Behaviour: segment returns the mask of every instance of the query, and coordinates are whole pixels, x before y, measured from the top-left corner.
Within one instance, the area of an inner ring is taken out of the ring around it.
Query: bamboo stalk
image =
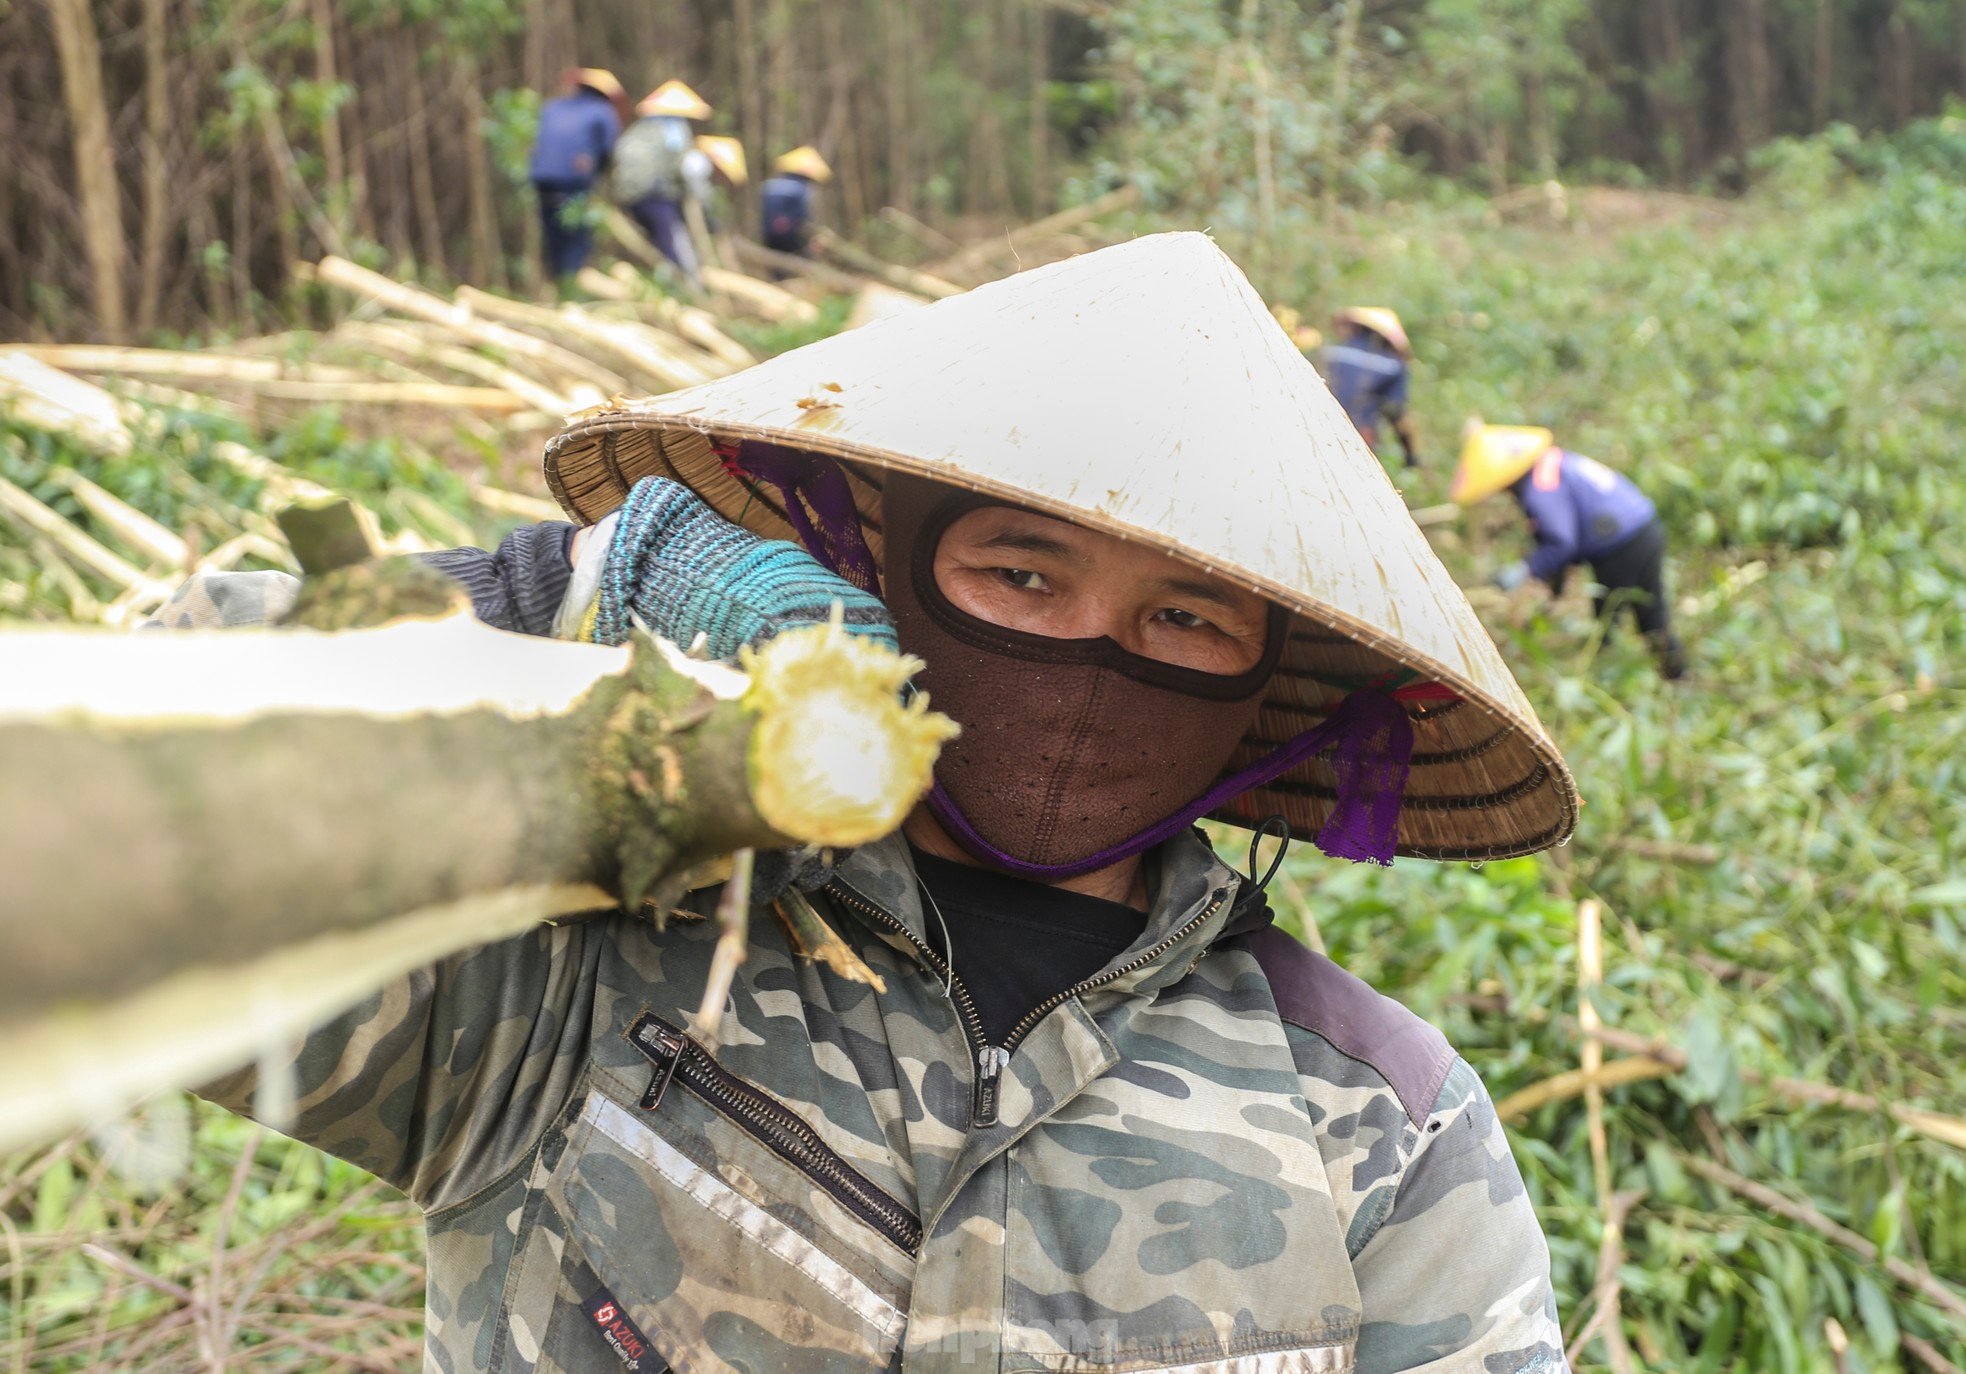
[[[1896,1282],[1928,1299],[1960,1320],[1966,1320],[1966,1297],[1924,1270],[1892,1256],[1882,1256],[1872,1242],[1829,1218],[1815,1207],[1795,1201],[1769,1187],[1754,1182],[1707,1158],[1675,1151],[1677,1160],[1692,1172],[1765,1209],[1815,1231],[1868,1263],[1877,1265]]]
[[[28,631],[5,637],[16,670],[0,676],[0,864],[9,876],[0,916],[0,1133],[16,1144],[28,1085],[68,1113],[99,1084],[78,1066],[106,1052],[149,1063],[172,1022],[151,1020],[132,1046],[129,999],[154,995],[182,1009],[188,980],[211,1003],[233,970],[330,937],[345,937],[373,957],[400,945],[385,935],[402,912],[451,912],[414,943],[417,963],[489,937],[486,923],[456,913],[513,888],[606,900],[666,912],[687,872],[708,857],[754,846],[862,844],[895,828],[924,788],[946,721],[898,701],[898,686],[919,665],[827,626],[792,632],[745,656],[746,672],[692,660],[652,640],[619,649],[503,634],[455,615],[346,633],[223,631],[132,636]],[[374,985],[372,965],[302,969],[338,981],[350,1001]],[[121,1032],[96,1039],[71,1033],[94,1009]],[[257,1033],[256,1011],[233,988],[232,1017]],[[521,925],[539,914],[519,899]]]
[[[819,311],[817,306],[773,284],[740,272],[706,266],[703,270],[705,282],[748,312],[773,323],[810,324],[818,321]]]
[[[961,294],[966,289],[931,273],[886,263],[822,226],[813,231],[813,245],[822,253],[852,268],[903,290],[934,299],[941,299]]]
[[[1593,1089],[1597,1091],[1667,1077],[1676,1071],[1672,1065],[1643,1055],[1615,1060],[1592,1070],[1572,1069],[1548,1077],[1506,1096],[1496,1103],[1497,1116],[1505,1123],[1516,1123],[1542,1107],[1555,1102],[1569,1100]]]
[[[1003,235],[979,240],[932,265],[929,270],[939,277],[950,278],[966,276],[998,258],[1014,255],[1021,246],[1048,237],[1064,234],[1103,217],[1131,207],[1139,201],[1138,186],[1128,185],[1106,193],[1084,204],[1066,209],[1009,231]]]
[[[17,346],[0,352],[0,397],[11,416],[27,424],[69,436],[92,452],[113,457],[128,455],[134,443],[114,396],[91,383],[71,376],[37,356],[31,347]]]
[[[117,586],[119,590],[143,589],[167,598],[171,589],[107,548],[21,488],[4,478],[0,478],[0,513],[45,537],[74,562]]]
[[[578,401],[488,357],[456,345],[424,339],[405,326],[375,322],[345,322],[335,333],[374,348],[451,370],[498,387],[545,414],[562,418],[589,402]]]
[[[327,257],[314,267],[319,281],[373,301],[396,313],[437,326],[457,339],[534,362],[568,378],[596,385],[606,394],[622,394],[630,389],[626,380],[601,364],[558,345],[474,315],[468,307],[445,301],[427,291],[392,280],[339,257]]]
[[[127,543],[166,568],[183,568],[188,561],[185,540],[146,514],[118,498],[72,468],[57,466],[50,469],[50,478],[67,488],[80,504]]]
[[[11,350],[65,371],[138,376],[162,376],[246,383],[279,380],[351,383],[364,381],[369,375],[359,369],[321,364],[292,364],[278,358],[246,357],[216,352],[85,345],[14,345]]]
[[[1751,1070],[1742,1070],[1742,1081],[1760,1086],[1792,1101],[1869,1114],[1884,1114],[1926,1137],[1966,1150],[1966,1119],[1885,1101],[1872,1096],[1801,1079],[1765,1076]],[[1652,1058],[1674,1071],[1684,1070],[1689,1058],[1674,1045],[1610,1027],[1599,1027],[1587,1033],[1595,1040],[1626,1053]]]
[[[608,365],[625,364],[655,384],[658,390],[678,389],[710,380],[713,373],[684,355],[682,344],[671,350],[648,327],[599,320],[570,305],[555,310],[494,296],[463,285],[454,293],[457,302],[475,313],[510,324],[557,334],[603,356]]]
[[[535,523],[567,519],[567,515],[556,503],[539,498],[487,486],[473,486],[472,499],[486,509],[502,515],[512,516]]]
[[[805,257],[776,251],[742,238],[734,240],[738,258],[744,263],[784,274],[809,279],[820,288],[839,294],[855,294],[869,279],[866,275],[843,271],[828,264]]]

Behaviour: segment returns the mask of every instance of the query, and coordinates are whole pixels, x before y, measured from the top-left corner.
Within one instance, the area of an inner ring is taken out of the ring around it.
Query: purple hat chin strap
[[[932,811],[951,836],[974,856],[1017,876],[1043,881],[1071,877],[1104,868],[1170,839],[1238,795],[1272,781],[1316,755],[1335,750],[1336,804],[1315,839],[1319,850],[1333,857],[1390,866],[1396,850],[1399,812],[1412,754],[1412,727],[1404,709],[1387,690],[1361,689],[1347,695],[1329,718],[1249,766],[1221,780],[1178,811],[1132,837],[1084,858],[1060,864],[1037,864],[1006,853],[982,837],[938,780],[927,797]]]

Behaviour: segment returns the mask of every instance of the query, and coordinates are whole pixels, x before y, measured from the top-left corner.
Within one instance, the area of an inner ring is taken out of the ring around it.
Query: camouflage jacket
[[[429,1238],[427,1368],[596,1374],[638,1371],[974,1370],[1226,1374],[1409,1370],[1533,1374],[1565,1369],[1541,1232],[1482,1083],[1434,1030],[1274,929],[1224,936],[1239,879],[1195,837],[1158,851],[1153,911],[1136,946],[1023,1025],[1007,1046],[984,1046],[967,995],[929,947],[906,847],[897,839],[857,852],[820,897],[820,909],[886,982],[880,993],[792,954],[774,921],[759,920],[714,1047],[680,1034],[704,984],[716,932],[708,921],[672,921],[666,931],[623,915],[551,927],[451,958],[395,984],[309,1037],[299,1053],[295,1134],[396,1184],[426,1209]],[[252,1083],[245,1074],[211,1088],[214,1099],[247,1110]]]

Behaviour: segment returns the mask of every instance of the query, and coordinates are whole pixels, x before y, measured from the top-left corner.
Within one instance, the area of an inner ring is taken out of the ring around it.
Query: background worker
[[[548,273],[564,286],[584,265],[592,245],[592,230],[584,219],[585,195],[606,168],[621,131],[626,104],[625,92],[612,72],[597,68],[574,68],[562,75],[559,94],[542,105],[528,172],[538,198],[545,264]]]
[[[832,174],[829,166],[817,150],[809,145],[803,145],[779,157],[774,164],[774,175],[766,180],[761,187],[762,222],[761,239],[765,246],[775,251],[803,256],[808,253],[815,199],[815,187],[830,182]]]
[[[1508,489],[1529,519],[1536,542],[1529,556],[1499,570],[1494,581],[1510,592],[1535,577],[1560,594],[1570,567],[1587,562],[1599,587],[1593,609],[1603,619],[1626,605],[1657,655],[1662,676],[1676,680],[1686,673],[1687,655],[1670,628],[1670,606],[1665,584],[1666,535],[1653,503],[1627,477],[1595,460],[1555,446],[1551,431],[1542,428],[1486,425],[1477,418],[1469,420],[1451,491],[1453,501],[1467,507]]]
[[[1329,387],[1368,444],[1377,449],[1379,423],[1383,418],[1400,442],[1407,469],[1418,467],[1417,438],[1407,407],[1410,370],[1410,342],[1396,313],[1383,307],[1347,307],[1334,314],[1335,342],[1323,351],[1321,370]]]
[[[684,216],[691,162],[708,163],[696,147],[693,123],[709,118],[713,108],[680,79],[664,82],[637,106],[638,118],[622,136],[616,149],[610,187],[614,201],[623,208],[693,287],[699,284],[698,255]]]

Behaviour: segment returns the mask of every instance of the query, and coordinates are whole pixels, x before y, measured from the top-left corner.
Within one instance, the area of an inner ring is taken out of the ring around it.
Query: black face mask
[[[1284,644],[1286,612],[1272,607],[1262,660],[1246,673],[1219,676],[1132,654],[1110,638],[1059,639],[1013,630],[978,619],[951,604],[934,581],[934,554],[942,535],[959,515],[998,502],[899,474],[889,477],[884,496],[888,604],[904,648],[928,663],[916,681],[963,729],[942,751],[929,804],[953,838],[984,863],[1028,876],[1054,878],[1102,868],[1146,846],[1140,838],[1197,799],[1221,776],[1253,723]]]

